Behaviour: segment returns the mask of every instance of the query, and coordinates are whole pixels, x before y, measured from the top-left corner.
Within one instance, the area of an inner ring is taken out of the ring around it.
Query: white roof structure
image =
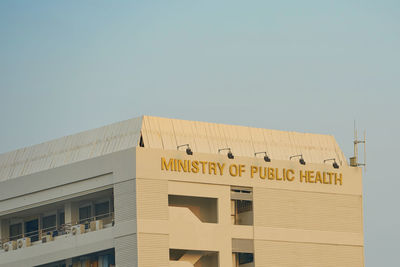
[[[181,120],[146,116],[142,116],[95,129],[64,137],[36,145],[5,153],[0,155],[0,181],[26,175],[119,151],[138,146],[142,135],[144,147],[168,150],[176,150],[178,145],[189,144],[194,153],[198,152],[205,153],[218,153],[218,149],[230,147],[235,156],[241,156],[254,157],[254,153],[265,151],[272,160],[288,160],[291,155],[302,154],[306,161],[312,163],[322,163],[324,159],[335,158],[339,164],[347,165],[344,155],[333,136],[326,135],[292,132],[211,123]]]

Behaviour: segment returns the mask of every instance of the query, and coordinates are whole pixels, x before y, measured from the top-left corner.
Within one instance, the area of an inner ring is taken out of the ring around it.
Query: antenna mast
[[[366,171],[366,132],[364,129],[364,136],[363,140],[358,140],[358,136],[356,127],[356,123],[354,120],[354,142],[353,140],[354,148],[354,156],[350,158],[350,166],[356,167],[361,166],[365,167],[364,168],[364,171]],[[364,144],[363,148],[364,156],[364,162],[362,163],[361,164],[358,160],[358,145],[360,144]]]

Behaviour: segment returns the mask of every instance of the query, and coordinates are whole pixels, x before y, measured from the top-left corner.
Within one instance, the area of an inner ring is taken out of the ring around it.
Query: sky
[[[233,1],[36,1],[2,0],[0,6],[0,153],[2,153],[141,115],[149,115],[292,131],[333,134],[348,159],[353,154],[353,124],[355,119],[360,132],[367,131],[367,168],[363,177],[364,205],[365,257],[367,267],[398,265],[398,255],[400,236],[400,175],[395,166],[399,165],[400,137],[400,1],[352,1]]]

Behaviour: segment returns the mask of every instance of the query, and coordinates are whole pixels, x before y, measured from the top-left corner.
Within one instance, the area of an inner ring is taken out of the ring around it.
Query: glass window
[[[59,215],[59,224],[60,226],[65,224],[65,212],[60,212]]]
[[[22,238],[22,223],[20,223],[16,224],[10,225],[9,229],[10,233],[10,240],[16,240],[20,238]]]
[[[96,219],[100,219],[108,217],[109,215],[110,210],[109,209],[109,201],[108,201],[96,204],[95,205],[95,213]]]
[[[32,242],[38,241],[39,239],[39,226],[38,219],[33,219],[35,220],[26,221],[25,224],[25,237],[30,237]]]
[[[42,223],[42,229],[44,233],[48,233],[47,232],[56,230],[56,214],[44,217],[43,216]]]
[[[79,208],[79,219],[80,223],[86,223],[90,221],[91,215],[91,206],[87,206]]]

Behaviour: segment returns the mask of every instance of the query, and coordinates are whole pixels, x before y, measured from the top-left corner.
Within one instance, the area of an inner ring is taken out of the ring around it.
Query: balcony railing
[[[44,228],[34,231],[12,236],[7,237],[0,240],[0,249],[4,249],[4,244],[10,241],[16,241],[22,238],[30,238],[31,242],[30,244],[34,245],[38,243],[44,243],[50,241],[59,236],[67,235],[72,233],[73,226],[78,225],[83,225],[84,231],[83,233],[94,231],[99,229],[92,230],[89,223],[97,221],[102,221],[102,224],[107,227],[108,225],[114,226],[114,212],[109,212],[111,213],[107,213],[94,216],[76,221],[63,224],[59,226],[55,226]]]

